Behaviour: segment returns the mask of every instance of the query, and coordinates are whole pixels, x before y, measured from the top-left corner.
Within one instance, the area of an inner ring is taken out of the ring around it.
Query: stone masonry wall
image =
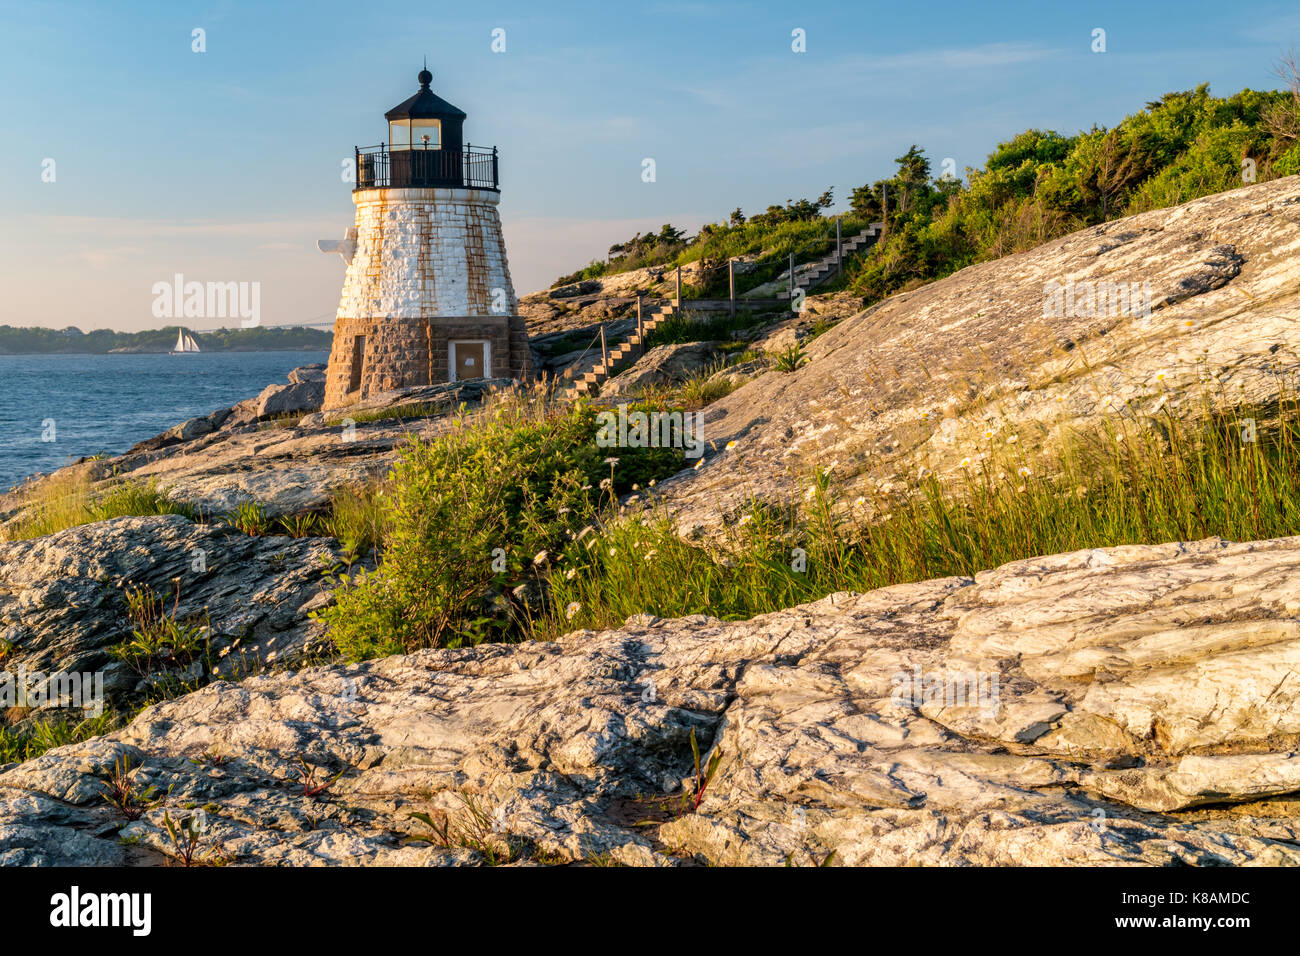
[[[448,380],[446,345],[450,338],[491,340],[493,374],[526,379],[532,372],[526,329],[519,318],[497,211],[498,193],[485,190],[410,188],[354,191],[356,248],[346,273],[327,376],[325,407],[335,409],[379,391]],[[352,392],[355,337],[366,336],[364,364],[357,393]],[[437,319],[455,318],[455,332],[441,333]]]

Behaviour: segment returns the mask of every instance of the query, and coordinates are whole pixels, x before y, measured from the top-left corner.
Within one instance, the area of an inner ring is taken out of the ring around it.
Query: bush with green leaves
[[[923,151],[914,145],[898,160],[895,175],[855,189],[851,199],[855,215],[888,221],[886,240],[846,264],[847,277],[824,286],[827,290],[845,285],[870,303],[923,282],[947,276],[968,265],[1022,251],[1089,226],[1300,171],[1300,77],[1289,76],[1292,91],[1243,91],[1225,98],[1211,96],[1207,83],[1186,91],[1167,93],[1111,128],[1097,128],[1071,135],[1031,128],[998,145],[980,169],[967,169],[965,179],[941,174],[936,179]]]
[[[530,610],[510,593],[520,585],[536,585],[545,565],[562,566],[585,528],[634,485],[679,470],[683,455],[676,449],[607,449],[596,446],[597,412],[583,402],[564,410],[544,413],[509,405],[471,421],[461,420],[448,434],[408,444],[375,495],[378,525],[377,568],[339,574],[334,605],[321,612],[338,650],[354,660],[428,647],[450,647],[522,636]]]

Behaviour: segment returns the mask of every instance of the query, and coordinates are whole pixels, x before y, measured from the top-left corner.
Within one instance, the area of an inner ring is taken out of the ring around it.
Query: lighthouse
[[[318,249],[340,253],[347,265],[326,379],[325,408],[339,409],[395,389],[488,377],[526,380],[533,372],[526,328],[519,316],[499,220],[499,158],[496,148],[471,147],[462,140],[466,114],[431,91],[432,74],[425,68],[418,73],[419,92],[386,113],[389,140],[379,146],[355,148],[354,224],[342,241],[320,241]]]

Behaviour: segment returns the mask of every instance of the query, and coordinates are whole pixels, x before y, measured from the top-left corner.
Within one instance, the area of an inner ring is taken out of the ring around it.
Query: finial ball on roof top
[[[425,68],[420,71],[417,78],[422,88],[427,88],[430,86],[432,79],[432,73]]]

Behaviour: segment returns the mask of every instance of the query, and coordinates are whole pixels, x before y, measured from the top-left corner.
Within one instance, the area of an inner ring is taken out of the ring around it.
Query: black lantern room
[[[418,73],[420,88],[417,93],[385,114],[389,127],[389,146],[392,151],[415,149],[437,149],[460,150],[463,144],[462,129],[467,114],[431,91],[432,73],[425,68]]]
[[[497,190],[497,149],[466,147],[463,142],[465,112],[433,93],[430,87],[433,77],[427,67],[418,72],[419,92],[384,114],[388,124],[388,142],[378,147],[357,148],[357,188],[448,187]]]

